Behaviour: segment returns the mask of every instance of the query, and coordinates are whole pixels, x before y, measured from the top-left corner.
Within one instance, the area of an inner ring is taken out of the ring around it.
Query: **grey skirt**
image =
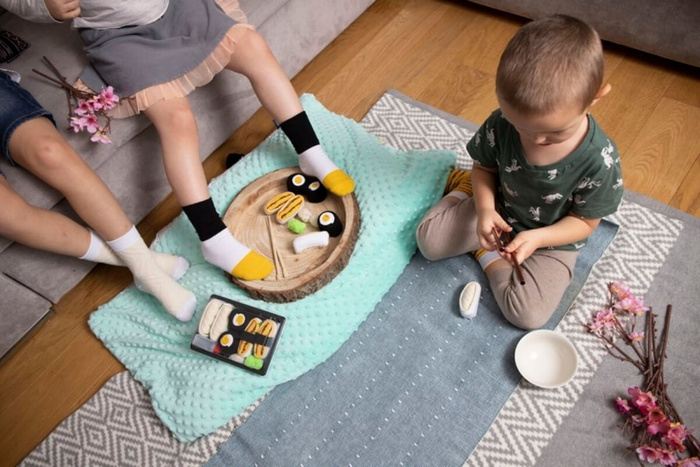
[[[78,31],[85,45],[84,49],[91,65],[83,71],[80,78],[90,88],[98,91],[109,84],[120,97],[127,97],[147,88],[177,79],[193,69],[207,58],[221,41],[229,29],[238,22],[229,16],[212,0],[170,0],[169,7],[163,16],[155,22],[145,25],[102,30],[82,29]]]

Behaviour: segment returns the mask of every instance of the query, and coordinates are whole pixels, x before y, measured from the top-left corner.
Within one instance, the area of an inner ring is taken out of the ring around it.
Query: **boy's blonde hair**
[[[496,79],[496,90],[499,97],[517,110],[525,114],[540,115],[552,112],[568,105],[577,105],[583,111],[591,104],[602,85],[604,66],[604,60],[601,40],[596,31],[586,23],[573,17],[562,15],[555,15],[532,21],[522,27],[510,41],[500,59]]]

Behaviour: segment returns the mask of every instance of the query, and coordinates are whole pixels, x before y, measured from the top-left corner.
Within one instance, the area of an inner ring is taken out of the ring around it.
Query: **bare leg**
[[[0,175],[0,203],[3,207],[3,213],[0,217],[0,235],[29,247],[64,255],[79,257],[86,252],[90,243],[90,233],[83,227],[63,215],[31,206],[15,192],[11,188],[6,180]]]
[[[29,121],[22,125],[14,132],[10,142],[10,151],[15,161],[29,171],[63,194],[79,216],[107,240],[112,240],[124,234],[131,228],[132,224],[110,191],[98,176],[78,155],[59,133],[48,119],[38,118]],[[85,228],[81,228],[83,232],[80,236],[85,242],[89,242],[89,234]],[[84,243],[85,247],[82,253],[86,251],[88,243]]]
[[[229,70],[242,74],[248,78],[257,96],[266,110],[273,116],[292,143],[299,156],[299,164],[302,171],[319,179],[330,191],[339,196],[343,196],[354,191],[354,182],[346,173],[339,169],[322,148],[308,118],[304,112],[295,90],[261,35],[249,29],[239,28],[234,30],[237,35],[236,48],[227,66]]]
[[[190,319],[196,307],[196,297],[178,284],[158,265],[157,256],[147,246],[112,194],[103,182],[60,135],[50,121],[44,118],[29,120],[14,131],[10,141],[10,151],[15,161],[61,192],[81,218],[107,239],[115,253],[123,263],[127,265],[143,289],[155,296],[169,313],[184,322]],[[1,189],[4,198],[12,201],[14,215],[7,229],[23,229],[8,236],[30,246],[78,257],[84,256],[90,249],[93,237],[88,230],[63,216],[29,206],[15,194],[4,180]],[[29,215],[29,221],[16,217],[23,212]]]
[[[199,146],[197,125],[187,99],[183,97],[160,101],[147,109],[144,114],[153,122],[161,140],[165,171],[169,181],[180,204],[195,228],[202,243],[202,252],[206,260],[238,278],[246,280],[255,280],[264,278],[272,272],[273,266],[269,260],[236,240],[222,221],[211,200],[205,175],[199,156]]]

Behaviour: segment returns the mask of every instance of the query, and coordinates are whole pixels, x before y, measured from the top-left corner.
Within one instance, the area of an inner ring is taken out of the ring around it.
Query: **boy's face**
[[[568,142],[573,138],[579,138],[583,126],[587,126],[586,110],[582,111],[577,107],[570,106],[542,115],[534,115],[524,114],[516,110],[506,102],[499,99],[500,108],[504,117],[513,125],[518,132],[523,142],[538,146],[547,146],[561,144]]]

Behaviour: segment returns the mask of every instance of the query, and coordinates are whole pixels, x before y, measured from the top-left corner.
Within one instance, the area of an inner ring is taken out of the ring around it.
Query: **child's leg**
[[[16,162],[61,192],[81,218],[112,242],[128,236],[129,242],[119,242],[120,249],[114,252],[130,269],[136,279],[145,290],[156,296],[170,313],[182,320],[190,320],[196,305],[196,299],[192,293],[183,288],[158,266],[155,253],[148,249],[140,236],[105,185],[60,135],[47,119],[39,118],[27,122],[16,129],[10,140],[10,152]],[[88,230],[61,216],[45,211],[33,208],[28,211],[35,216],[28,228],[33,228],[44,237],[53,237],[57,240],[52,251],[83,257],[90,252],[93,239]],[[34,240],[34,234],[25,231],[19,240],[33,246],[51,250],[50,239],[45,239],[43,244]],[[47,234],[47,230],[59,229],[63,236]],[[65,240],[66,246],[59,246]]]
[[[515,326],[524,329],[536,329],[545,325],[556,309],[573,277],[573,273],[578,251],[546,250],[537,250],[526,260],[521,265],[525,279],[525,285],[521,285],[512,266],[504,260],[495,261],[485,269],[494,296],[506,319]]]
[[[334,194],[341,196],[351,193],[354,189],[354,181],[335,165],[320,146],[318,139],[292,85],[261,35],[248,29],[239,28],[236,49],[230,60],[227,68],[247,77],[263,106],[279,124],[292,143],[299,156],[300,167],[304,173],[317,177]]]
[[[444,197],[428,211],[421,221],[417,229],[416,236],[418,246],[422,254],[429,260],[438,260],[463,254],[476,250],[479,246],[478,238],[476,234],[476,224],[477,218],[475,206],[473,199],[467,196],[461,197],[453,195],[449,195]]]
[[[193,225],[202,243],[202,252],[206,260],[238,278],[245,280],[257,280],[266,277],[273,269],[273,264],[265,257],[247,247],[234,238],[217,212],[209,194],[206,178],[199,156],[199,145],[196,121],[186,98],[175,98],[158,102],[145,111],[146,116],[153,122],[160,137],[166,174],[177,198],[185,213]]]
[[[29,204],[14,191],[4,177],[0,176],[0,204],[3,212],[0,218],[0,235],[29,247],[64,255],[78,257],[84,254],[90,242],[90,235],[88,230],[61,214],[37,208]]]

